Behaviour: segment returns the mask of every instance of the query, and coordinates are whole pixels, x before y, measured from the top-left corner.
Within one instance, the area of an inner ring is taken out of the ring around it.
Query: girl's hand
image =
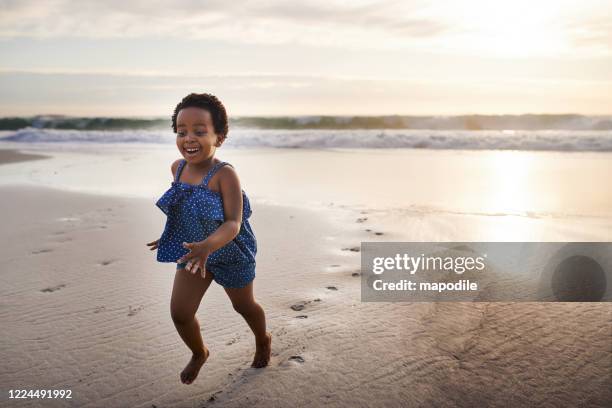
[[[148,246],[149,246],[151,251],[156,250],[158,247],[159,239],[152,242],[145,244]]]
[[[206,241],[190,243],[183,243],[183,247],[191,251],[178,260],[177,263],[181,263],[188,262],[185,269],[194,274],[200,269],[201,277],[205,278],[205,268],[206,262],[209,256],[213,251]]]

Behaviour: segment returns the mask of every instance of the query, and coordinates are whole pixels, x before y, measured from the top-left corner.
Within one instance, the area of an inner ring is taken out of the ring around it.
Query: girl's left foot
[[[191,359],[185,368],[181,373],[181,382],[185,384],[190,384],[194,381],[198,374],[202,365],[203,365],[209,356],[209,351],[205,346],[204,350],[204,354],[193,354]]]
[[[256,343],[256,350],[253,362],[252,367],[258,368],[262,368],[268,365],[270,359],[271,353],[271,334],[266,332],[266,337],[263,343]]]

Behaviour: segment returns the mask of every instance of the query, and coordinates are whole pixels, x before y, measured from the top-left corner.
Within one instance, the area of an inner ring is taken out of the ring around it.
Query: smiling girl
[[[171,301],[171,316],[178,333],[192,352],[192,357],[180,375],[181,381],[191,385],[210,353],[203,341],[198,321],[195,315],[203,296],[213,280],[222,286],[230,299],[235,310],[243,316],[255,335],[256,349],[252,366],[258,368],[265,367],[269,362],[271,351],[271,335],[267,331],[264,311],[254,298],[253,289],[257,243],[248,220],[251,214],[250,202],[241,187],[236,171],[227,163],[215,158],[216,151],[227,137],[228,125],[226,109],[214,95],[193,93],[186,96],[176,107],[172,117],[172,127],[177,136],[176,145],[183,158],[175,161],[171,166],[174,182],[156,204],[167,216],[166,226],[161,237],[157,240],[147,244],[151,250],[157,250],[157,260],[161,262],[177,262]]]

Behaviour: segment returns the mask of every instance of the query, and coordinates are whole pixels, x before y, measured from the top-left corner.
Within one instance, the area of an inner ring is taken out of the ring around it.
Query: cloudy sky
[[[0,116],[46,114],[114,116],[167,116],[181,97],[190,92],[211,92],[221,97],[231,115],[298,115],[327,114],[342,115],[508,113],[559,113],[612,114],[612,1],[562,0],[335,1],[228,1],[162,0],[134,1],[0,0]]]

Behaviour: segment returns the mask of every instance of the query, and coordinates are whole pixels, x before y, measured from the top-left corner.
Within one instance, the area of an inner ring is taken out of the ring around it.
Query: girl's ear
[[[217,136],[216,142],[215,145],[216,147],[220,147],[222,145],[223,141],[224,140],[219,140],[221,139]]]

